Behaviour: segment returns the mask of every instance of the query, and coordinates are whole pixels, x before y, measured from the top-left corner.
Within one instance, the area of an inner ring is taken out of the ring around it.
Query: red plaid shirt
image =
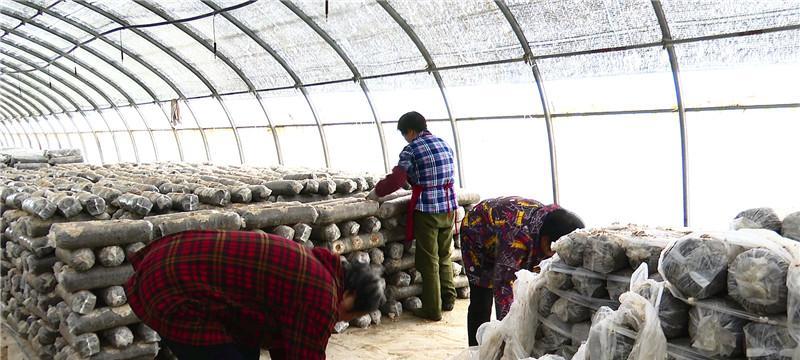
[[[242,231],[188,231],[158,239],[133,256],[130,260],[136,272],[125,286],[129,304],[137,316],[164,337],[175,342],[198,346],[234,343],[270,349],[272,359],[324,359],[326,346],[338,316],[338,307],[342,292],[343,274],[339,257],[324,249],[319,248],[309,249],[299,244],[276,236]]]

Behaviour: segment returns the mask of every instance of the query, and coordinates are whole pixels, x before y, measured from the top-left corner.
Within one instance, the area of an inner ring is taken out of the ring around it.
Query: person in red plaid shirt
[[[409,144],[400,153],[399,163],[387,177],[379,182],[367,198],[374,199],[387,195],[397,190],[407,182],[412,185],[412,193],[408,207],[406,223],[406,242],[416,239],[415,266],[422,275],[423,281],[422,308],[413,311],[416,316],[435,321],[441,320],[443,311],[449,311],[453,309],[456,297],[453,276],[451,253],[457,199],[453,188],[454,180],[454,157],[453,152],[446,142],[428,131],[425,117],[417,112],[410,112],[403,115],[398,122],[398,129]]]
[[[338,256],[323,248],[310,248],[280,237],[262,233],[238,231],[187,231],[155,240],[129,259],[136,273],[125,284],[128,301],[135,314],[146,324],[159,333],[163,343],[180,359],[258,359],[262,348],[269,350],[272,359],[324,359],[327,343],[336,321],[347,321],[377,309],[385,300],[383,284],[378,276],[365,265],[356,263],[343,264]]]

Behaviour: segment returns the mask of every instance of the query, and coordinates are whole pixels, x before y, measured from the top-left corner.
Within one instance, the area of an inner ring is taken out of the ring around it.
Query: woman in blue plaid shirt
[[[414,312],[417,316],[435,321],[442,319],[442,311],[453,310],[456,294],[453,279],[451,252],[453,237],[452,231],[457,207],[456,195],[453,188],[454,180],[454,157],[453,152],[446,142],[428,131],[425,118],[417,112],[408,112],[399,119],[398,129],[409,144],[400,153],[399,163],[387,177],[378,183],[371,198],[385,196],[397,190],[407,182],[412,185],[412,195],[408,210],[406,242],[416,239],[415,266],[422,273],[423,281],[422,308]]]

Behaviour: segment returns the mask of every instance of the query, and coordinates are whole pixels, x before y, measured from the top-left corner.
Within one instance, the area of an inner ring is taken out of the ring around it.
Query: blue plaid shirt
[[[447,191],[441,187],[447,184],[454,184],[454,153],[445,141],[427,131],[423,131],[420,135],[405,147],[400,154],[399,166],[406,170],[409,182],[413,185],[420,185],[425,187],[416,206],[416,210],[427,213],[446,213],[457,209],[457,200],[454,190]]]

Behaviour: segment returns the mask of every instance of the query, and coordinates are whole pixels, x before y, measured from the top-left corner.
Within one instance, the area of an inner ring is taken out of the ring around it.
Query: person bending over
[[[493,298],[495,303],[497,320],[502,319],[507,313],[513,301],[512,284],[515,278],[515,272],[522,269],[532,270],[539,265],[540,261],[553,255],[550,244],[565,235],[579,228],[583,228],[584,224],[578,216],[556,205],[545,205],[535,200],[518,197],[502,197],[482,201],[467,213],[462,223],[461,232],[461,249],[470,287],[470,304],[468,310],[468,340],[470,346],[477,346],[476,333],[479,326],[490,320]]]
[[[365,265],[355,263],[343,264],[338,256],[323,248],[310,249],[287,239],[262,233],[239,231],[186,231],[155,240],[129,258],[135,272],[125,285],[128,301],[135,314],[145,323],[160,334],[162,341],[179,359],[259,359],[260,349],[268,349],[272,359],[324,359],[326,347],[336,322],[349,320],[375,310],[385,301],[384,288],[378,276]]]

